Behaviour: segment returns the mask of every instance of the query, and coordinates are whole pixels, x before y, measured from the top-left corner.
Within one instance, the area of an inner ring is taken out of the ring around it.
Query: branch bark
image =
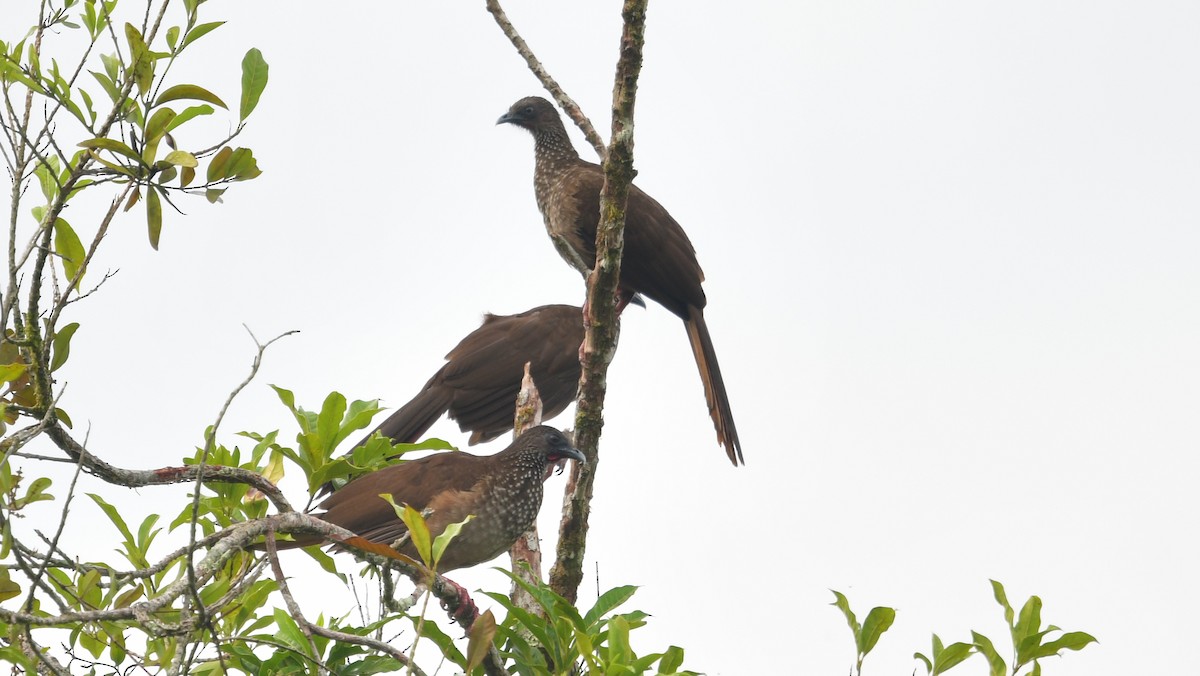
[[[602,414],[606,388],[606,374],[617,346],[619,331],[616,302],[624,240],[625,211],[629,188],[633,180],[634,112],[637,81],[641,68],[647,0],[626,0],[622,8],[623,28],[613,93],[612,140],[603,164],[605,179],[600,201],[600,222],[597,230],[596,265],[589,277],[585,340],[582,350],[582,373],[576,417],[576,445],[587,458],[587,463],[576,463],[573,467],[560,528],[556,562],[550,573],[550,584],[554,591],[575,604],[581,578],[594,480],[599,461],[598,448],[603,422]]]
[[[540,538],[536,521],[532,527],[518,539],[510,549],[511,569],[515,576],[533,585],[540,585],[542,581],[542,553],[540,547]],[[527,430],[541,423],[542,415],[542,403],[538,390],[530,373],[531,364],[526,362],[522,386],[517,398],[513,439],[517,438]],[[510,598],[516,606],[536,615],[542,615],[544,611],[534,598],[514,580],[510,592]]]

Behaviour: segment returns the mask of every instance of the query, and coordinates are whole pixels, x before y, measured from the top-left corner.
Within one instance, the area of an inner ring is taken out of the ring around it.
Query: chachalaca
[[[630,189],[627,202],[618,309],[637,292],[661,304],[684,321],[705,392],[708,407],[720,443],[735,466],[744,459],[718,362],[703,312],[707,301],[701,285],[704,278],[692,245],[682,228],[658,202],[634,185]],[[595,265],[600,193],[605,180],[602,168],[579,157],[553,104],[541,97],[527,97],[515,102],[496,124],[509,123],[528,130],[535,139],[535,194],[546,228],[561,256],[586,277]]]
[[[520,390],[525,362],[531,362],[531,374],[542,399],[544,421],[554,418],[575,400],[580,376],[578,348],[584,337],[581,307],[566,305],[545,305],[514,315],[486,315],[482,325],[462,339],[446,356],[447,361],[412,400],[394,412],[368,435],[380,432],[394,443],[415,443],[447,411],[463,432],[471,432],[470,445],[491,440],[513,429],[516,398]]]
[[[393,465],[357,478],[321,502],[319,518],[353,532],[369,541],[391,545],[407,533],[407,529],[390,504],[379,496],[388,492],[397,504],[405,503],[424,513],[432,538],[440,534],[447,526],[473,516],[447,548],[437,568],[442,573],[483,563],[508,550],[533,524],[542,505],[543,483],[551,464],[568,458],[583,462],[585,458],[558,429],[543,425],[530,428],[504,450],[492,456],[478,456],[458,451],[440,453]],[[313,545],[324,541],[317,535],[296,535],[294,540],[277,542],[279,550]],[[397,550],[415,559],[418,553],[407,539]]]

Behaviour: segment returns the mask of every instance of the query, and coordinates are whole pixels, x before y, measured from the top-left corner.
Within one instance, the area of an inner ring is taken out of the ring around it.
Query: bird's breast
[[[486,498],[482,500],[472,519],[448,547],[439,568],[444,571],[475,565],[492,559],[509,549],[517,539],[531,527],[535,521],[542,502],[541,481],[531,483],[526,480],[497,481]]]

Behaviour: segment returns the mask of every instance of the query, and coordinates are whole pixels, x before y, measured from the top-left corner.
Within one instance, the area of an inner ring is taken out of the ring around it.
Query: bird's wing
[[[578,349],[583,333],[581,311],[578,307],[556,305],[539,307],[518,315],[506,316],[488,315],[483,326],[464,339],[448,356],[449,361],[443,371],[444,383],[454,390],[450,413],[464,431],[473,429],[472,443],[493,438],[511,428],[515,402],[526,362],[531,362],[534,381],[541,391],[545,415],[549,417],[561,412],[574,398],[579,376]]]
[[[430,507],[442,493],[471,491],[481,476],[480,463],[487,459],[460,452],[449,452],[401,463],[360,477],[334,493],[319,506],[325,511],[320,518],[373,540],[391,543],[407,530],[391,506],[379,496],[386,493],[391,494],[394,502],[407,504],[420,511]],[[379,538],[366,535],[369,533],[380,534]]]
[[[626,211],[626,222],[621,277],[621,286],[628,291],[639,292],[659,303],[684,320],[689,316],[689,307],[704,308],[706,301],[701,285],[704,278],[691,242],[682,228],[658,202],[635,185],[630,189]],[[602,169],[597,165],[581,162],[574,183],[574,194],[580,209],[575,244],[586,251],[588,260],[595,261],[595,238],[599,220],[599,196],[604,180]]]

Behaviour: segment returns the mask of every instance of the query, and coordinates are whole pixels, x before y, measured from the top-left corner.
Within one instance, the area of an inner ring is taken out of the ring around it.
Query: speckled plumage
[[[438,567],[440,573],[484,563],[504,552],[534,523],[542,502],[544,477],[549,464],[561,459],[584,459],[559,430],[544,425],[531,428],[504,450],[492,456],[479,456],[457,451],[432,455],[416,460],[408,461],[359,477],[328,497],[319,507],[325,511],[317,516],[377,543],[392,544],[408,531],[381,494],[390,493],[397,504],[406,503],[419,511],[429,511],[425,519],[434,538],[449,525],[474,515],[447,549]],[[298,536],[294,542],[280,544],[281,548],[313,545],[322,541],[314,536]],[[414,558],[418,556],[411,543],[405,542],[398,550]]]
[[[634,185],[629,189],[619,290],[624,300],[638,292],[662,305],[684,320],[718,438],[734,466],[744,461],[739,439],[709,331],[703,317],[706,299],[702,286],[704,277],[691,243],[683,229],[658,202]],[[528,130],[535,139],[535,194],[547,231],[561,256],[586,277],[596,263],[595,241],[599,220],[599,198],[604,182],[603,168],[579,157],[553,104],[540,97],[526,97],[513,104],[497,123],[510,123]]]

